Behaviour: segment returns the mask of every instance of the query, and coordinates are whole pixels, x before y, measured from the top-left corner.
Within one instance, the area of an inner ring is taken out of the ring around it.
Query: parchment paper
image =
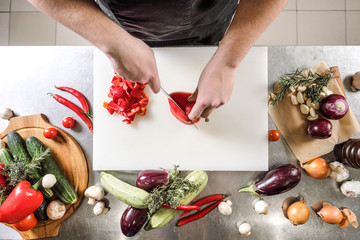
[[[341,120],[329,120],[332,124],[333,128],[331,137],[326,139],[316,139],[307,135],[307,130],[309,122],[306,118],[308,115],[301,114],[299,105],[293,106],[290,100],[290,95],[293,93],[290,93],[286,96],[275,106],[269,102],[268,107],[269,114],[283,137],[298,160],[304,162],[328,153],[332,151],[335,145],[345,141],[360,131],[360,126],[350,107],[348,112]],[[338,67],[332,67],[331,70],[334,71],[335,78],[329,82],[327,88],[335,94],[340,94],[346,97],[343,85]]]

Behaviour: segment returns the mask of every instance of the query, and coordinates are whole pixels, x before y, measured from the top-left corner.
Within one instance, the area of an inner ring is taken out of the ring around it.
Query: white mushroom
[[[230,215],[232,212],[231,203],[232,205],[231,201],[227,200],[226,202],[221,202],[218,206],[218,208],[221,214],[226,215]],[[228,202],[230,203],[227,203]]]
[[[53,187],[56,183],[57,182],[56,177],[52,174],[46,174],[42,179],[42,186],[45,188],[49,188]]]
[[[57,220],[62,218],[65,214],[66,212],[66,208],[64,203],[59,200],[55,200],[51,202],[50,202],[47,207],[46,212],[48,217],[53,220]]]
[[[0,111],[0,118],[7,120],[9,120],[14,115],[12,110],[8,108],[1,108]]]
[[[246,222],[242,222],[241,224],[240,220],[237,224],[238,229],[240,234],[248,236],[252,233],[251,232],[252,229],[250,224]]]
[[[360,181],[346,181],[341,185],[340,189],[343,194],[348,197],[357,197],[360,193]]]
[[[349,177],[349,172],[342,163],[341,163],[337,161],[333,161],[335,162],[331,162],[329,165],[331,169],[332,170],[330,175],[329,175],[331,179],[335,180],[337,182],[341,182],[345,180]]]
[[[104,191],[101,187],[97,186],[90,186],[90,187],[86,189],[85,194],[86,197],[89,197],[88,203],[89,205],[93,205],[96,199],[97,200],[102,200],[104,197],[105,196]]]
[[[109,209],[105,207],[105,203],[102,201],[100,201],[96,203],[94,207],[93,212],[96,216],[98,216],[104,213],[105,214],[107,213]]]
[[[255,199],[252,204],[252,206],[254,209],[258,214],[262,214],[266,215],[268,213],[268,209],[269,207],[268,203],[263,200],[259,199]]]

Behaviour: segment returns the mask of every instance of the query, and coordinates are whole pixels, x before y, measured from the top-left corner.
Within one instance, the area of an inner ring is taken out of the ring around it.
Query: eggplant
[[[274,195],[286,192],[290,190],[296,186],[300,181],[301,177],[301,173],[300,169],[296,166],[291,164],[287,164],[278,167],[266,173],[266,175],[261,179],[254,183],[250,186],[239,189],[238,192],[248,192],[256,196],[260,194],[267,195]]]
[[[176,172],[173,170],[169,170],[169,171],[162,169],[164,170],[145,170],[140,172],[137,177],[136,185],[139,189],[140,188],[149,192],[150,191],[157,187],[168,183],[172,177],[172,175]]]
[[[147,219],[147,213],[148,209],[139,209],[129,206],[124,212],[121,219],[121,229],[123,234],[128,237],[132,237],[133,236],[140,231],[140,230],[145,223]]]
[[[334,154],[337,161],[341,162],[346,165],[351,167],[360,169],[360,139],[350,139],[345,142],[340,144],[335,145],[334,150]]]

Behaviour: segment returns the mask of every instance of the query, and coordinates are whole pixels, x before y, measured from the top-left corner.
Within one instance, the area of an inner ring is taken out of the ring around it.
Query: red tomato
[[[76,122],[75,121],[72,117],[67,117],[62,120],[62,125],[66,128],[73,128]]]
[[[38,221],[34,214],[35,213],[31,213],[30,215],[25,218],[14,224],[13,225],[17,230],[22,231],[27,231],[34,228],[38,223]]]
[[[53,127],[47,127],[46,129],[45,127],[43,134],[46,138],[53,139],[57,136],[57,130]]]
[[[279,131],[275,130],[270,130],[268,133],[268,139],[271,141],[276,141],[280,139],[280,135]]]

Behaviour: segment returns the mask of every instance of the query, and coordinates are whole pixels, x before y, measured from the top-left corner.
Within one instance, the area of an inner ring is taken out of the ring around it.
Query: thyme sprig
[[[152,190],[144,202],[148,205],[149,212],[148,210],[148,217],[150,218],[153,213],[157,211],[161,207],[163,203],[170,205],[174,209],[181,204],[180,200],[190,193],[194,192],[198,190],[201,184],[195,184],[177,175],[173,177],[171,182],[165,185],[159,186]]]
[[[276,104],[284,97],[291,87],[301,86],[310,84],[314,84],[306,90],[306,95],[310,98],[312,102],[319,102],[320,94],[323,88],[327,86],[330,81],[334,78],[334,72],[329,71],[323,75],[311,72],[309,69],[307,77],[302,70],[298,69],[293,73],[287,74],[279,79],[278,83],[281,89],[280,93],[276,97],[272,103],[272,106]]]

